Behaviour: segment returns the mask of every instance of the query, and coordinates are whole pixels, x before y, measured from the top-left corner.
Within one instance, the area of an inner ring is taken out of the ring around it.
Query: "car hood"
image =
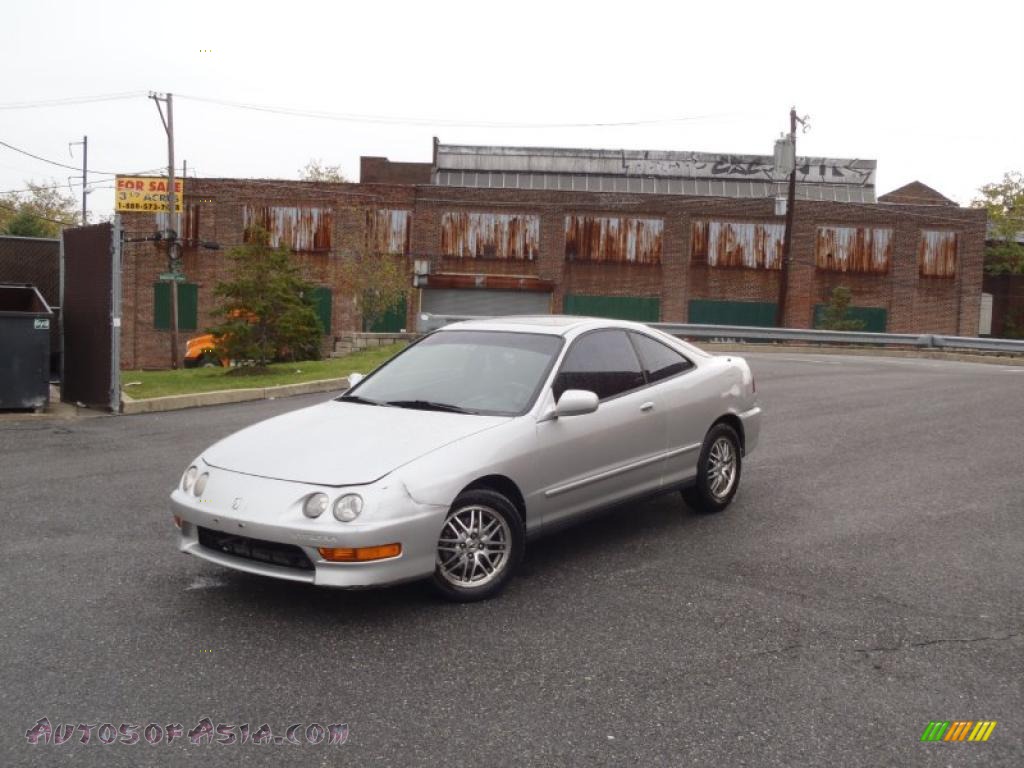
[[[239,431],[209,448],[201,457],[211,466],[237,472],[290,481],[336,486],[371,483],[410,461],[458,440],[508,421],[509,417],[450,413],[332,401],[275,417]]]

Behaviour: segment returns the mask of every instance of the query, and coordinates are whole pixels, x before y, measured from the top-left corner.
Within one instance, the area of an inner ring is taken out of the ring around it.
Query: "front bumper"
[[[270,577],[319,585],[351,588],[386,585],[430,576],[435,567],[436,546],[447,507],[421,504],[411,498],[400,480],[386,479],[372,485],[346,489],[330,488],[251,476],[198,465],[211,476],[201,499],[178,488],[170,496],[171,513],[180,519],[179,550],[227,568]],[[310,493],[325,492],[333,498],[354,490],[364,497],[364,512],[357,521],[348,524],[337,521],[329,510],[314,520],[301,514],[301,500]],[[326,561],[318,552],[319,547],[368,547],[401,543],[401,555],[384,560],[344,563]],[[309,563],[302,565],[302,555]]]

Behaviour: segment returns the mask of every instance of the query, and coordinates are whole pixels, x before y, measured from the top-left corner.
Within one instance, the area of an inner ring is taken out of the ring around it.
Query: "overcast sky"
[[[774,139],[787,128],[790,105],[811,116],[811,129],[797,141],[800,155],[877,159],[879,194],[916,179],[966,205],[980,185],[1024,167],[1024,4],[1020,0],[933,2],[648,2],[372,2],[50,2],[5,3],[0,96],[0,141],[75,166],[81,155],[69,156],[68,143],[89,135],[89,167],[102,171],[132,171],[166,165],[166,139],[148,90],[174,92],[177,158],[201,176],[296,178],[308,158],[321,158],[357,181],[359,155],[382,155],[395,160],[430,161],[432,135],[448,143],[684,150],[771,154]],[[20,189],[25,179],[65,181],[72,172],[0,148],[0,190]],[[189,96],[305,111],[397,118],[393,125],[264,113],[192,100]],[[8,104],[140,91],[129,99],[12,110]],[[674,121],[623,127],[535,127],[539,125],[664,120]],[[90,196],[90,211],[109,213],[114,191],[99,188]],[[507,124],[472,127],[454,122]]]

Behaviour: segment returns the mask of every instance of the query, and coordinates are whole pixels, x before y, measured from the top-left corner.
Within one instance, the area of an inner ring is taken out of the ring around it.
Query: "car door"
[[[537,426],[537,455],[538,495],[535,508],[542,511],[545,526],[589,509],[610,505],[625,498],[656,489],[661,484],[661,460],[666,448],[667,431],[659,411],[659,397],[648,390],[636,352],[625,331],[620,329],[603,329],[583,334],[572,343],[552,384],[552,403],[568,388],[594,391],[600,399],[598,409],[593,413],[540,421]]]
[[[630,336],[639,357],[652,397],[658,397],[660,418],[667,430],[667,451],[663,467],[663,485],[681,484],[695,475],[703,437],[708,427],[706,420],[706,408],[701,405],[708,395],[695,366],[685,355],[661,341],[645,333],[630,330]]]

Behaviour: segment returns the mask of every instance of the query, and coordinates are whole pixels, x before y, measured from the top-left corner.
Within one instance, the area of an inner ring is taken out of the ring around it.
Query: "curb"
[[[348,379],[344,377],[259,388],[234,389],[139,399],[135,399],[123,393],[121,397],[121,413],[127,415],[169,411],[197,407],[234,403],[333,391],[342,391],[348,388]]]

